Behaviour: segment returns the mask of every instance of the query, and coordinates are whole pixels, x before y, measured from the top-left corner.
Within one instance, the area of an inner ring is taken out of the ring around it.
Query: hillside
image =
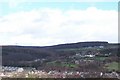
[[[83,55],[88,55],[92,54],[97,55],[98,52],[99,54],[99,56],[104,56],[110,54],[112,56],[119,55],[118,52],[118,44],[116,44],[105,42],[95,41],[97,42],[82,42],[74,43],[64,44],[49,46],[41,46],[43,47],[37,46],[14,46],[16,45],[9,46],[11,45],[7,46],[2,46],[2,64],[5,66],[18,66],[29,67],[33,67],[40,68],[40,65],[42,69],[43,67],[41,66],[48,65],[49,62],[59,61],[63,62],[63,63],[67,61],[71,64],[73,64],[73,60],[75,60],[76,58],[73,59],[72,56],[73,58],[76,54]],[[65,65],[64,63],[63,65]]]
[[[79,48],[88,47],[101,46],[105,46],[109,45],[109,43],[104,41],[102,42],[98,41],[95,41],[91,42],[85,42],[71,43],[61,44],[57,45],[49,46],[42,47],[44,48],[57,49],[61,49],[74,48]]]

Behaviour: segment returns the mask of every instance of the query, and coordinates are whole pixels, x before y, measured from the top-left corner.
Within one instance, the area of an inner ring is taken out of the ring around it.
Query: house
[[[95,55],[85,55],[85,57],[95,57]]]
[[[23,72],[25,70],[23,68],[19,68],[18,67],[17,72]]]

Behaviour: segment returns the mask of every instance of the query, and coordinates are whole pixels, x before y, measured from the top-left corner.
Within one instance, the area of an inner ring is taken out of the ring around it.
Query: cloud
[[[1,17],[0,18],[0,40],[1,38],[0,44],[16,44],[16,43],[20,45],[35,45],[39,46],[48,45],[53,45],[57,44],[73,42],[88,41],[96,40],[99,41],[99,40],[113,42],[117,42],[118,38],[118,15],[117,11],[113,10],[104,10],[98,9],[94,7],[89,7],[88,9],[84,10],[69,10],[63,11],[59,9],[44,8],[32,10],[27,12],[25,11],[18,12],[14,13]]]

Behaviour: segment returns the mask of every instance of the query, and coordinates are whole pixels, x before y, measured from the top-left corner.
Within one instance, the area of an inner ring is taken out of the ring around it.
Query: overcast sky
[[[87,41],[106,41],[114,43],[117,43],[118,41],[118,2],[68,2],[46,2],[48,1],[42,2],[33,2],[28,1],[24,2],[24,0],[21,1],[23,2],[16,2],[14,0],[11,2],[7,0],[4,2],[0,2],[0,44],[3,45],[16,45],[37,46],[44,46],[60,44],[67,43],[71,43]]]

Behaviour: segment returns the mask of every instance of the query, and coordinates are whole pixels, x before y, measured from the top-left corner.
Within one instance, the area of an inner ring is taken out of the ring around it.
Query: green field
[[[50,65],[62,67],[75,68],[79,67],[78,66],[78,65],[72,63],[68,63],[62,62],[59,63],[55,61],[51,62],[46,63],[49,65]]]
[[[95,60],[98,60],[103,61],[109,57],[95,57]]]
[[[106,66],[106,70],[107,69],[110,71],[114,70],[119,71],[120,71],[119,66],[120,68],[120,63],[116,62],[113,62],[109,63],[104,66]]]

